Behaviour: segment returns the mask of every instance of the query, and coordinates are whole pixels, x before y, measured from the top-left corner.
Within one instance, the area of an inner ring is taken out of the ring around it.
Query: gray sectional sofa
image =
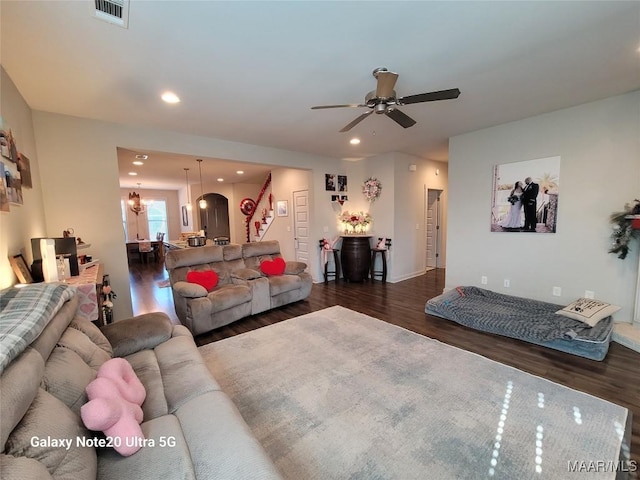
[[[72,293],[57,309],[44,309],[51,313],[34,339],[21,346],[19,340],[31,337],[25,335],[13,336],[19,342],[8,359],[2,351],[0,386],[0,470],[3,480],[56,479],[80,480],[89,479],[235,479],[278,479],[279,474],[227,396],[223,393],[210,373],[197,349],[190,332],[182,325],[174,326],[163,313],[152,313],[117,322],[100,330],[93,324],[75,317],[78,301]],[[142,407],[144,418],[141,426],[147,443],[136,453],[125,458],[109,448],[87,446],[85,439],[104,439],[101,432],[90,431],[84,426],[79,411],[87,399],[85,388],[93,380],[100,365],[116,356],[127,358],[147,391]],[[15,289],[0,292],[2,323],[10,319],[6,308]],[[12,333],[2,327],[3,348],[11,339]],[[36,294],[33,302],[38,303],[41,298]]]
[[[179,319],[193,334],[197,335],[228,324],[244,317],[297,301],[305,299],[310,293],[312,285],[312,277],[306,270],[306,264],[293,261],[287,262],[284,275],[268,276],[261,272],[260,266],[263,261],[272,261],[277,258],[282,258],[278,241],[264,241],[241,244],[218,245],[173,250],[167,253],[165,262],[171,284],[176,312]],[[212,270],[216,272],[219,278],[218,285],[210,292],[200,285],[185,281],[189,272]]]

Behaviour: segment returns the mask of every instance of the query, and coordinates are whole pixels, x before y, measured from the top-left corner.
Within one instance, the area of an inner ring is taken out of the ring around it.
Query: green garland
[[[629,244],[632,238],[640,235],[640,230],[637,230],[632,227],[632,219],[627,217],[634,215],[640,215],[640,200],[634,199],[635,205],[625,204],[625,210],[621,212],[614,212],[611,216],[610,220],[613,225],[613,231],[611,235],[613,242],[609,253],[616,253],[620,259],[625,259],[629,251]]]

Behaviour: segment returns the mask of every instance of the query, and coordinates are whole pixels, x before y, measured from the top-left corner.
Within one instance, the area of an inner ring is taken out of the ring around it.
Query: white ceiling
[[[394,151],[446,162],[449,137],[471,131],[639,89],[640,83],[640,2],[599,1],[437,2],[312,2],[132,1],[127,30],[91,17],[92,1],[1,1],[2,64],[32,109],[187,133],[353,160]],[[419,123],[406,130],[385,116],[373,114],[347,134],[337,131],[361,113],[362,109],[310,110],[312,105],[358,103],[376,86],[371,70],[382,65],[400,74],[396,87],[399,96],[458,87],[462,93],[457,100],[409,105],[400,108]],[[160,102],[159,94],[170,88],[183,99],[177,106]],[[354,148],[347,140],[358,135],[363,142]],[[179,160],[195,165],[193,157]]]

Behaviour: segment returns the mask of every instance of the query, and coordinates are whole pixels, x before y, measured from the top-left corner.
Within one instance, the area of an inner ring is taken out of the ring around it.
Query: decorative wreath
[[[363,185],[362,191],[365,198],[369,201],[375,201],[380,196],[382,188],[381,182],[375,178],[371,177],[365,181]]]

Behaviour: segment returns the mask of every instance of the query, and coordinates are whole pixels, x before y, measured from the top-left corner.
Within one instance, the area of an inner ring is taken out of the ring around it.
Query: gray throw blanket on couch
[[[38,337],[44,328],[67,300],[71,298],[75,292],[75,288],[65,284],[51,283],[42,283],[20,288],[11,287],[0,292],[0,373],[4,372],[4,368]]]

